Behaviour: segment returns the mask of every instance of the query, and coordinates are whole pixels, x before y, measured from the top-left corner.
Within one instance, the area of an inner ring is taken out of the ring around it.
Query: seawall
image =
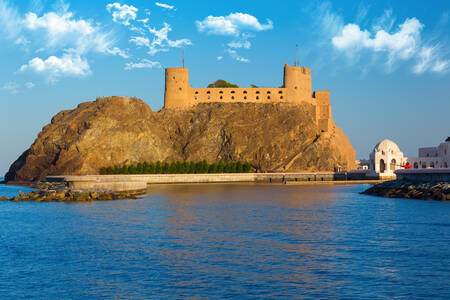
[[[213,174],[163,174],[141,175],[97,175],[75,176],[47,176],[47,182],[66,182],[70,188],[75,190],[102,189],[118,191],[139,190],[146,188],[148,184],[171,184],[194,183],[218,183],[251,182],[283,183],[292,182],[326,182],[341,181],[364,180],[360,173],[342,172],[304,172],[300,173],[235,173]]]

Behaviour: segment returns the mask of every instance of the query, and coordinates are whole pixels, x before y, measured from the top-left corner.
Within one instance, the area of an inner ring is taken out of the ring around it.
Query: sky
[[[284,63],[294,64],[297,43],[300,64],[311,68],[313,90],[330,90],[333,118],[350,140],[356,151],[357,158],[368,158],[369,153],[380,140],[388,138],[396,142],[407,157],[417,156],[417,147],[437,145],[450,135],[450,1],[419,1],[381,0],[375,1],[268,1],[245,1],[239,0],[217,1],[134,0],[126,1],[56,1],[44,0],[16,1],[0,0],[0,174],[4,174],[15,159],[31,145],[41,130],[59,110],[73,109],[80,103],[104,96],[133,96],[143,99],[155,111],[163,106],[164,84],[164,68],[181,66],[183,49],[192,87],[204,87],[220,78],[243,87],[253,85],[275,87],[282,85]]]

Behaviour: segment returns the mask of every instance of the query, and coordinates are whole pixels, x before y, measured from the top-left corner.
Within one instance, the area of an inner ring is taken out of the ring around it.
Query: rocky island
[[[124,97],[108,97],[82,103],[75,109],[62,111],[53,117],[50,124],[45,126],[29,149],[24,152],[11,166],[5,177],[6,182],[29,182],[42,180],[49,175],[59,175],[98,174],[103,167],[150,161],[170,162],[175,161],[236,161],[240,160],[249,162],[257,172],[284,171],[333,171],[336,167],[351,170],[355,163],[355,152],[349,141],[340,128],[333,124],[328,132],[321,132],[315,121],[315,105],[307,103],[292,105],[281,103],[201,103],[187,110],[162,109],[154,112],[141,99]]]

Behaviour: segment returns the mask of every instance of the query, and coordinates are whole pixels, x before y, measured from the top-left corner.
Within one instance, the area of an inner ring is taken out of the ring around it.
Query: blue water
[[[23,186],[13,186],[0,184],[0,197],[5,196],[6,196],[9,198],[11,198],[19,195],[19,191],[26,193],[33,191],[33,189]],[[2,177],[0,177],[0,182],[1,182],[5,179]]]
[[[136,201],[129,200],[74,204],[54,203],[0,203],[0,298],[82,299],[87,298],[240,298],[403,298],[450,298],[450,203],[445,202],[380,198],[357,194],[368,186],[363,185],[347,186],[215,185],[162,185],[152,187],[148,195]]]

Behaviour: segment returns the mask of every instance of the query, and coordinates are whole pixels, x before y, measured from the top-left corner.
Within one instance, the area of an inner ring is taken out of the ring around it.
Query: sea
[[[88,203],[50,203],[0,202],[0,299],[201,299],[284,299],[289,298],[376,299],[450,299],[450,202],[382,198],[358,194],[369,185],[196,184],[192,185],[155,185],[149,187],[148,194],[136,200],[103,201]],[[0,194],[12,195],[25,188],[0,186]]]

